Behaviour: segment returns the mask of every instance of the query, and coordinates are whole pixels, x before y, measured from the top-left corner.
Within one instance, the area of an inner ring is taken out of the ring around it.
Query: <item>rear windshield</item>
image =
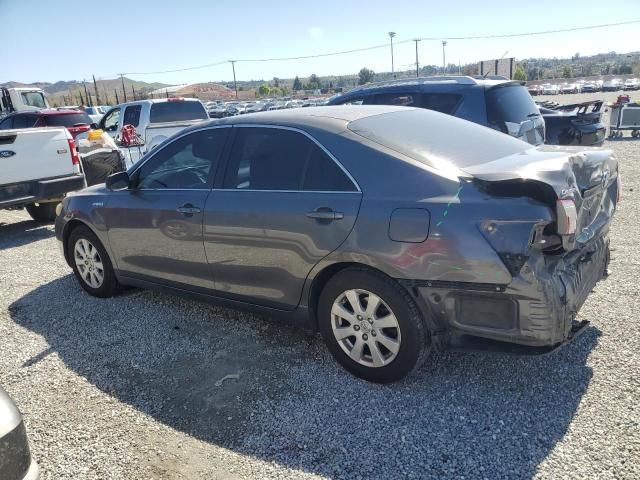
[[[500,86],[490,89],[486,92],[487,114],[489,125],[494,128],[498,128],[504,131],[504,122],[508,122],[519,124],[538,115],[538,110],[529,92],[524,86],[514,84],[506,86]]]
[[[45,117],[45,124],[48,126],[52,126],[71,127],[77,124],[91,124],[92,122],[91,118],[85,113],[69,114],[51,115]]]
[[[150,123],[160,123],[202,119],[208,119],[208,115],[203,105],[198,101],[168,101],[166,102],[156,103],[152,104],[150,111]]]
[[[491,161],[532,148],[529,144],[489,128],[448,115],[424,109],[407,109],[366,117],[350,122],[348,127],[352,132],[434,168],[445,170],[454,168],[463,168]]]

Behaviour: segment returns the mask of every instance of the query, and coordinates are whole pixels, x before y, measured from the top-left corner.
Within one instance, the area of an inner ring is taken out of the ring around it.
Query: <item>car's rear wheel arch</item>
[[[407,288],[395,279],[383,271],[379,269],[363,264],[355,262],[340,262],[329,265],[316,274],[311,285],[308,298],[308,306],[311,319],[311,324],[313,331],[318,331],[318,307],[320,296],[324,288],[335,275],[344,270],[351,268],[355,268],[373,275],[380,275],[384,277],[388,280],[397,284],[408,293],[415,303],[427,322],[430,328],[437,330],[437,326],[433,322],[432,316],[430,315],[429,308],[416,292]]]

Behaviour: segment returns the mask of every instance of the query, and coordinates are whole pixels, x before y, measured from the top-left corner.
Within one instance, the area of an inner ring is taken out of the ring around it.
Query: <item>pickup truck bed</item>
[[[0,209],[26,207],[31,216],[37,221],[52,221],[55,217],[55,204],[69,192],[81,189],[85,186],[84,176],[81,171],[74,141],[68,131],[62,128],[40,128],[9,130],[0,132]]]

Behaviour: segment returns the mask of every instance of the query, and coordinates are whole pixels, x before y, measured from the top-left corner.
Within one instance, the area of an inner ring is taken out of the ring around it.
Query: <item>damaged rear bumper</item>
[[[425,280],[405,282],[418,301],[426,316],[432,320],[438,347],[466,348],[531,353],[547,353],[573,339],[585,329],[588,323],[575,321],[577,313],[598,281],[606,275],[609,259],[609,241],[607,237],[599,237],[580,249],[561,255],[547,255],[540,252],[533,253],[508,285],[431,281]]]

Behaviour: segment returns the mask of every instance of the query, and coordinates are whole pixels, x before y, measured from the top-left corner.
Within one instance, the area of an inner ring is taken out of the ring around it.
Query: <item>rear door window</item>
[[[313,143],[305,170],[303,188],[306,191],[339,192],[357,191],[355,185],[347,175],[334,160],[327,155],[321,148]]]
[[[243,127],[238,130],[231,153],[223,188],[278,191],[357,191],[356,187],[349,177],[331,157],[312,140],[302,133],[281,128]]]
[[[150,110],[150,123],[160,123],[204,119],[209,119],[208,115],[203,105],[198,101],[183,101],[177,100],[155,103],[153,103]]]
[[[133,125],[134,127],[138,127],[140,119],[141,110],[142,106],[140,105],[134,105],[126,107],[124,112],[124,116],[123,125]]]

